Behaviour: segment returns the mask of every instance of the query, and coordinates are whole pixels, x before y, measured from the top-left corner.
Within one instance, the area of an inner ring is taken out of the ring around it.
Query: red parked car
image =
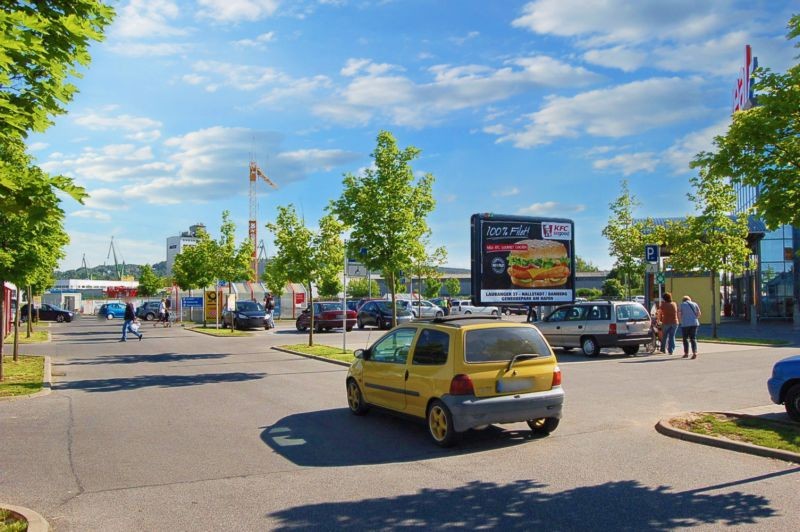
[[[313,302],[314,314],[314,324],[316,332],[342,327],[344,317],[341,302]],[[310,327],[311,317],[311,307],[307,307],[296,320],[296,327],[298,331],[305,331]],[[346,317],[346,330],[350,332],[356,323],[357,312],[348,309]]]

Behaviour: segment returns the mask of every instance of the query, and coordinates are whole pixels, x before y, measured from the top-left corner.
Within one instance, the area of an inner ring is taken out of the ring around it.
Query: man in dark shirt
[[[135,311],[132,302],[128,301],[125,308],[124,322],[122,328],[122,337],[120,342],[124,342],[127,341],[127,333],[129,332],[137,336],[140,342],[142,340],[143,334],[133,329],[132,326],[136,318],[135,315]]]

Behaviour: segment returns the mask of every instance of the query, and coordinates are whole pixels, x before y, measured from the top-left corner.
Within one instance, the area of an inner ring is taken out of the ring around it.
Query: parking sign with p
[[[656,244],[649,244],[645,246],[645,256],[646,262],[653,263],[657,263],[659,260],[659,246]]]

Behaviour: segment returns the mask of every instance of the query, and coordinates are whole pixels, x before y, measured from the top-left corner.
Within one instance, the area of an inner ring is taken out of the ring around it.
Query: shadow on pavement
[[[540,439],[527,430],[506,430],[493,426],[481,431],[469,431],[463,434],[459,446],[449,449],[440,449],[432,443],[423,421],[395,416],[374,408],[364,417],[353,416],[347,408],[292,414],[263,429],[260,438],[278,454],[300,466],[331,467],[406,462],[478,452],[516,445]]]
[[[52,388],[57,391],[68,390],[80,390],[88,392],[111,392],[131,390],[153,387],[169,388],[221,383],[242,382],[265,378],[266,373],[222,373],[220,374],[176,375],[152,375],[122,378],[96,379],[57,383]]]
[[[110,355],[104,355],[93,358],[73,359],[67,362],[58,364],[63,366],[76,365],[88,365],[121,364],[173,362],[205,360],[226,358],[228,354],[189,354],[167,353],[159,354]]]
[[[336,529],[367,530],[385,530],[406,527],[422,530],[530,530],[538,528],[549,530],[615,530],[660,531],[719,523],[728,526],[753,524],[777,514],[765,497],[738,492],[717,494],[704,494],[697,491],[671,492],[667,486],[647,487],[634,480],[610,482],[594,486],[586,486],[553,493],[543,484],[530,480],[521,480],[502,485],[489,482],[474,481],[454,489],[423,489],[414,494],[354,501],[303,505],[272,513],[267,516],[279,520],[276,530],[326,529],[335,523]]]

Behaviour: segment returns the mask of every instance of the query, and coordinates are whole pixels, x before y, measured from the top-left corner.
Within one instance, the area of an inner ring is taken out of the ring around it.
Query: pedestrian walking
[[[536,322],[538,318],[537,313],[535,309],[533,304],[529,304],[528,306],[528,310],[526,320],[527,323],[531,323]]]
[[[166,326],[168,320],[166,302],[163,297],[160,302],[159,311],[159,322],[164,326]]]
[[[275,303],[274,298],[270,291],[266,293],[265,300],[265,309],[267,313],[267,329],[274,329],[275,325],[274,321],[273,314],[275,307]]]
[[[122,338],[118,341],[123,342],[127,341],[127,333],[129,332],[137,336],[140,342],[143,337],[142,333],[138,331],[138,326],[134,327],[133,325],[136,319],[133,303],[128,301],[125,307],[124,322],[122,328]]]
[[[675,349],[675,338],[679,322],[678,319],[678,309],[677,305],[672,299],[672,294],[666,291],[663,295],[663,300],[659,306],[658,313],[658,322],[660,322],[662,330],[662,336],[660,352],[672,355]]]
[[[684,353],[683,358],[688,358],[690,345],[691,344],[692,359],[697,359],[697,330],[700,324],[699,319],[701,312],[699,305],[691,300],[690,296],[686,295],[682,297],[682,302],[678,310],[678,315],[681,327]]]

